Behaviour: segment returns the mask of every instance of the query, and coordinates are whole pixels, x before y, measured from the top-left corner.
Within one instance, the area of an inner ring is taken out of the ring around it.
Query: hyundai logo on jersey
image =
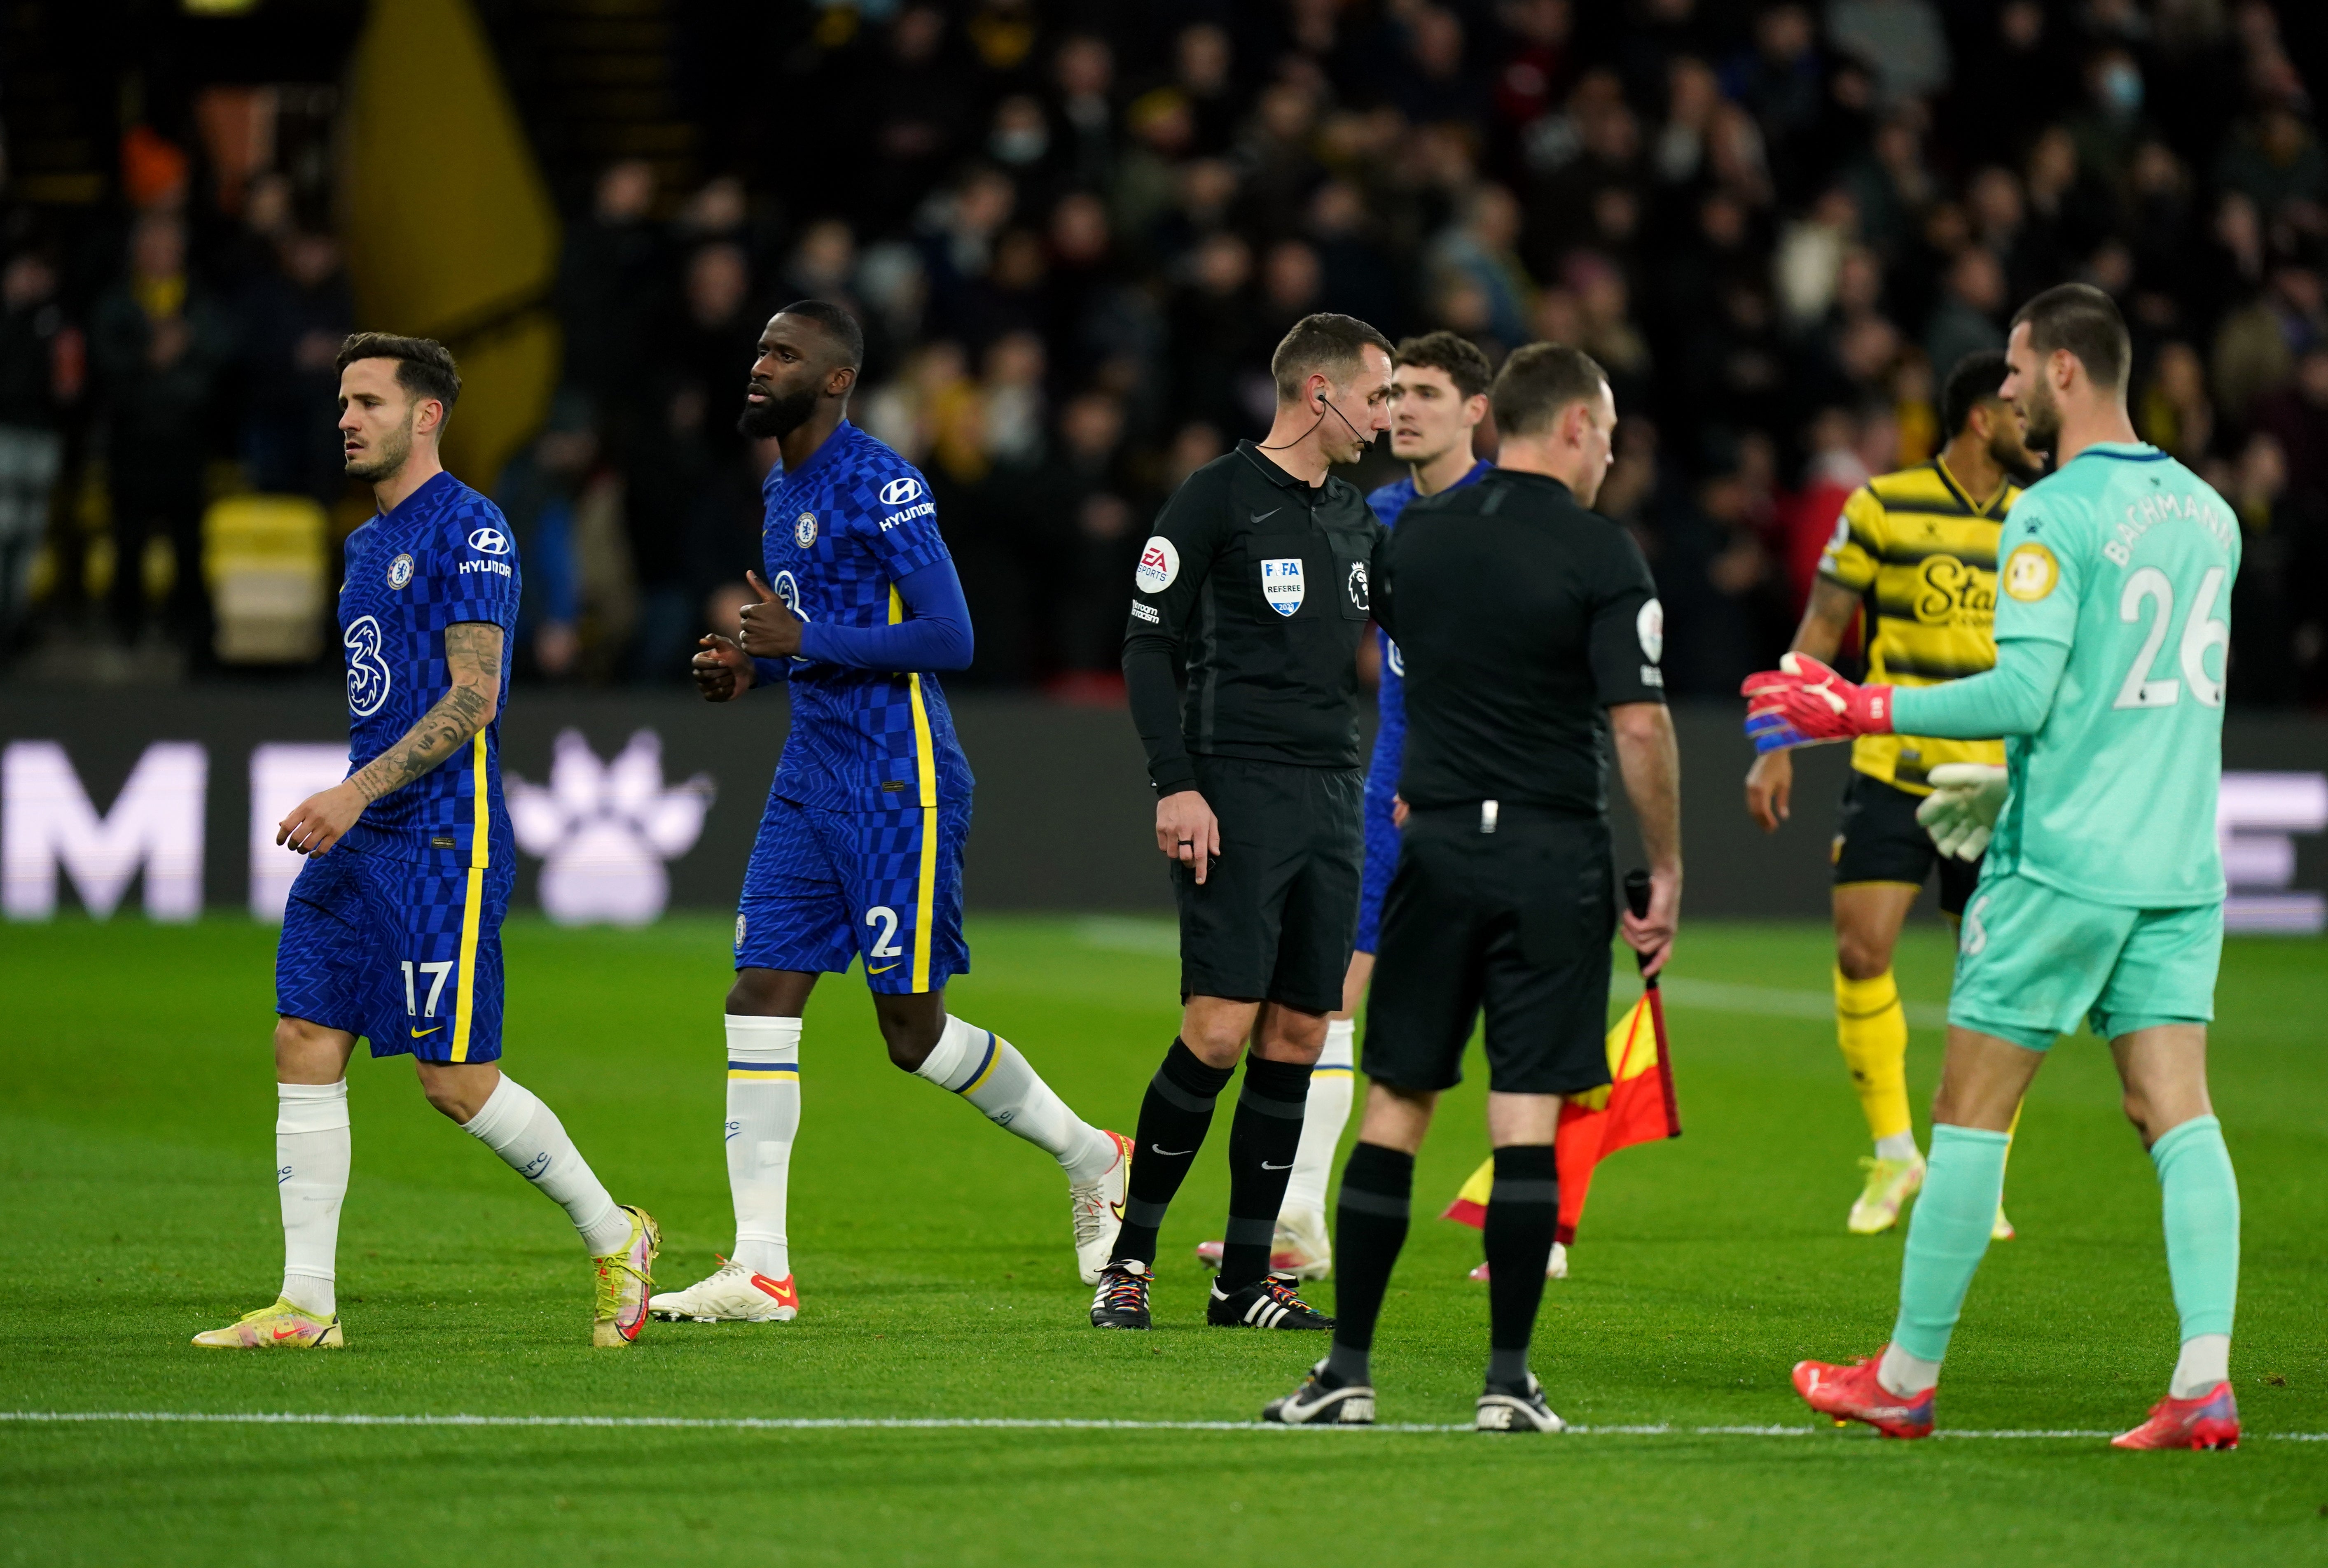
[[[880,492],[882,505],[893,507],[901,505],[915,499],[922,492],[918,480],[908,477],[895,480],[884,486]]]
[[[1290,617],[1297,612],[1304,599],[1303,562],[1299,558],[1277,558],[1262,560],[1261,572],[1264,596],[1271,607],[1282,616]]]
[[[509,554],[512,544],[507,536],[497,528],[487,527],[472,531],[467,541],[471,547],[487,555],[498,555]]]

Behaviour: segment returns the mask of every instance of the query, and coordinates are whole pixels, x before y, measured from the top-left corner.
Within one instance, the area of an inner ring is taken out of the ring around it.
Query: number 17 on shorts
[[[934,991],[970,966],[962,930],[961,871],[970,815],[969,803],[880,812],[827,809],[771,798],[747,869],[736,926],[735,966],[816,973],[842,973],[861,957],[868,987],[882,994]]]

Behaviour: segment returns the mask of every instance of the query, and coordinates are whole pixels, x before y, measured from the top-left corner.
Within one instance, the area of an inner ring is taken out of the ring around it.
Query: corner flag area
[[[2243,1267],[2232,1371],[2246,1436],[2235,1453],[2126,1453],[2106,1444],[2158,1398],[2176,1350],[2154,1175],[2124,1121],[2106,1047],[2088,1036],[2060,1042],[2031,1096],[2012,1158],[2013,1241],[1994,1246],[1968,1300],[1937,1406],[1942,1441],[1908,1444],[1812,1423],[1787,1382],[1796,1359],[1875,1352],[1892,1323],[1902,1237],[1845,1234],[1861,1116],[1837,1082],[1826,926],[1688,926],[1664,987],[1684,1135],[1602,1168],[1565,1280],[1549,1283],[1533,1361],[1568,1433],[1511,1438],[1469,1432],[1488,1310],[1476,1231],[1428,1218],[1487,1153],[1479,1081],[1451,1093],[1416,1170],[1417,1214],[1374,1357],[1382,1427],[1338,1433],[1262,1427],[1258,1413],[1325,1349],[1308,1337],[1204,1328],[1205,1276],[1191,1253],[1225,1199],[1221,1162],[1200,1161],[1163,1237],[1151,1334],[1094,1334],[1054,1171],[943,1097],[899,1095],[861,987],[825,985],[808,1008],[790,1237],[803,1312],[792,1324],[651,1324],[625,1355],[592,1352],[587,1286],[570,1226],[413,1094],[401,1061],[353,1062],[354,1156],[336,1280],[344,1350],[211,1356],[187,1340],[272,1291],[282,1262],[268,1151],[272,929],[235,917],[184,924],[15,924],[0,941],[7,1065],[0,1150],[22,1287],[0,1324],[0,1563],[241,1563],[286,1549],[336,1564],[439,1562],[832,1563],[1217,1563],[1244,1540],[1292,1563],[2234,1563],[2328,1561],[2328,1351],[2319,1292],[2328,1131],[2328,941],[2234,937],[2226,946],[2209,1069],[2242,1184]],[[734,1235],[726,1173],[714,1147],[728,922],[688,915],[633,931],[509,923],[508,1062],[664,1227],[660,1281],[696,1278]],[[1097,1123],[1128,1128],[1141,1069],[1176,1028],[1172,929],[1136,919],[976,919],[975,966],[948,1002],[1036,1050],[1060,1094]],[[1937,1070],[1950,950],[1940,929],[1913,926],[1899,954],[1919,1132]]]

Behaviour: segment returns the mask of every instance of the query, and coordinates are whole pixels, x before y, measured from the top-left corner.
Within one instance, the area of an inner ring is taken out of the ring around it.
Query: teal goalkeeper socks
[[[2161,1137],[2150,1151],[2162,1189],[2162,1207],[2168,1264],[2183,1342],[2204,1334],[2231,1334],[2238,1288],[2240,1209],[2236,1178],[2217,1118],[2211,1114],[2182,1123]]]
[[[1985,1252],[2000,1199],[2009,1139],[2006,1134],[1938,1124],[1933,1126],[1926,1178],[1911,1218],[1901,1275],[1900,1309],[1892,1341],[1909,1355],[1935,1364],[1942,1361],[1971,1279]]]

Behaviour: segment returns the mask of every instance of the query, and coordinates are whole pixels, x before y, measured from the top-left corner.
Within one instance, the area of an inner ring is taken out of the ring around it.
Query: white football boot
[[[1070,1185],[1074,1239],[1082,1283],[1096,1285],[1108,1263],[1123,1220],[1128,1187],[1129,1167],[1133,1151],[1133,1141],[1112,1130],[1104,1134],[1116,1146],[1117,1158],[1105,1173],[1091,1183]]]
[[[669,1321],[740,1322],[791,1321],[798,1316],[799,1296],[792,1274],[780,1280],[770,1280],[742,1265],[722,1259],[720,1267],[712,1274],[683,1290],[652,1295],[647,1306],[652,1316]]]

